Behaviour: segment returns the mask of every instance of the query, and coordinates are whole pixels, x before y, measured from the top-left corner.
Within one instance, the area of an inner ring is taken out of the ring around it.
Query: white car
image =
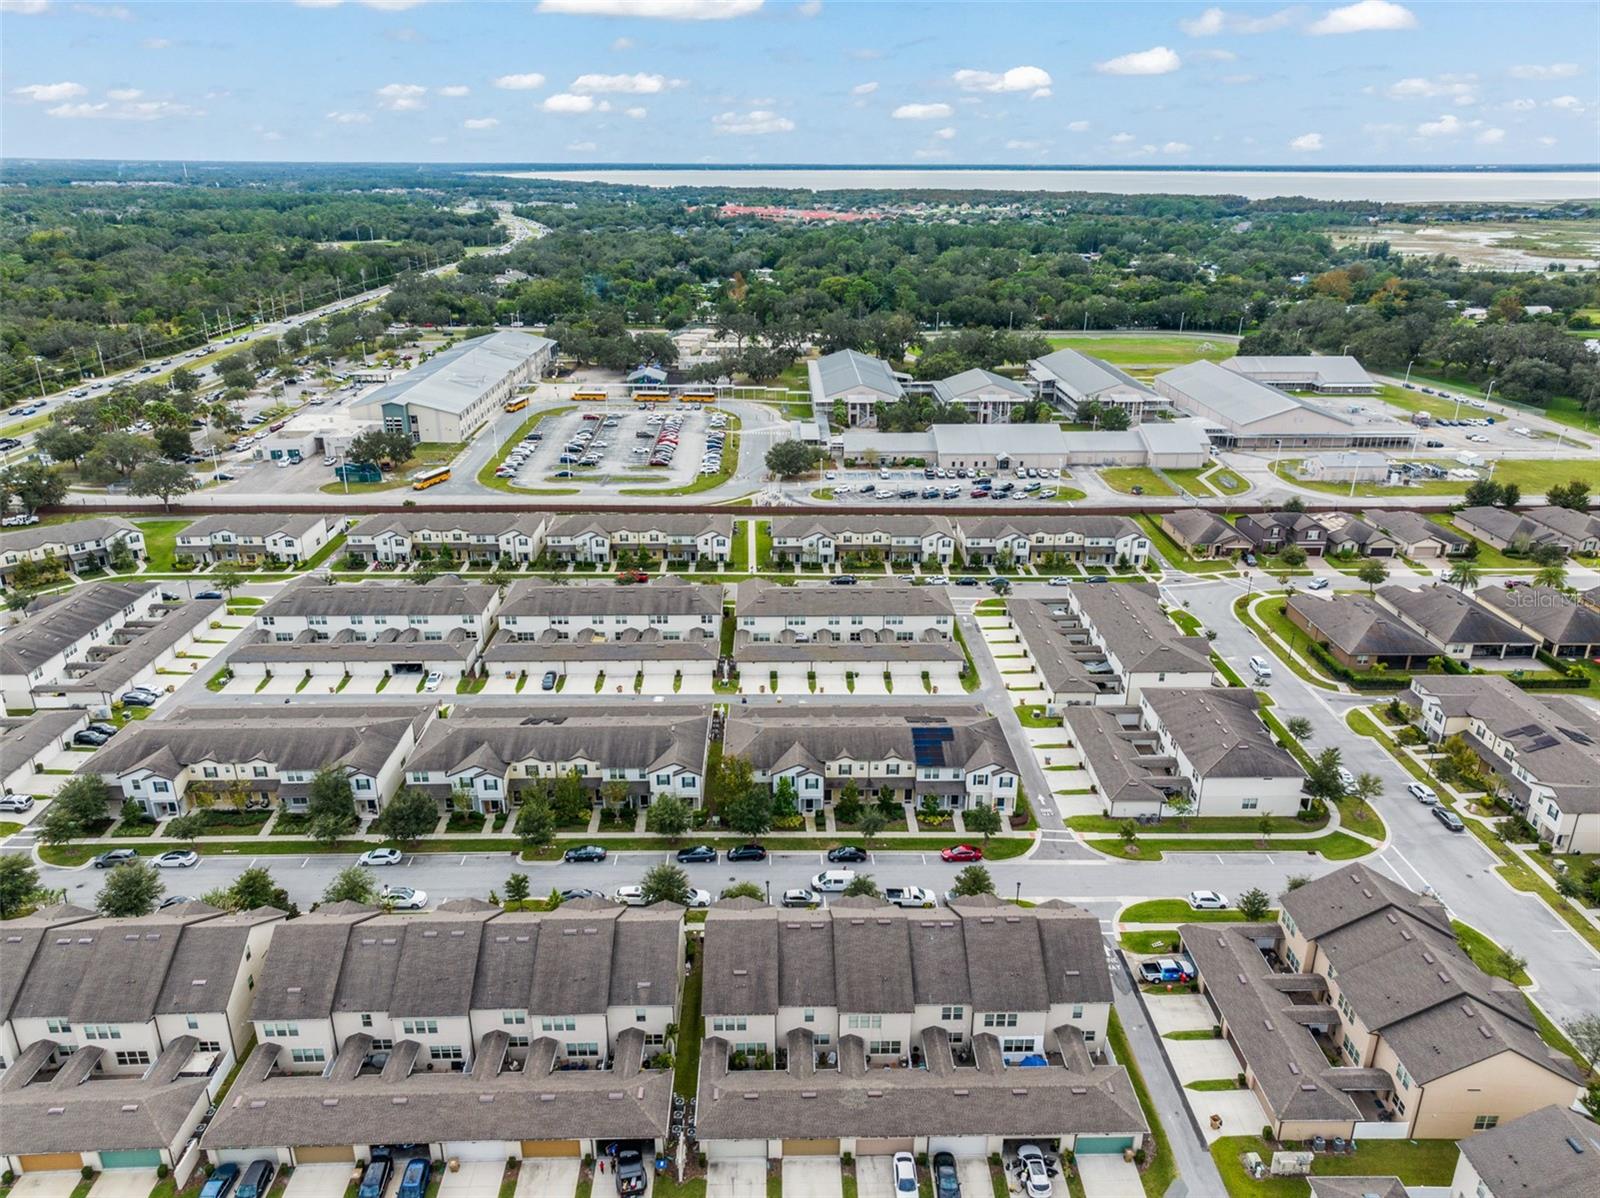
[[[196,866],[200,859],[199,854],[192,850],[172,850],[161,854],[154,859],[153,863],[156,868],[186,868]]]
[[[1308,590],[1315,591],[1327,590],[1331,584],[1331,580],[1325,577],[1319,577],[1308,583]]]
[[[1347,794],[1354,790],[1357,781],[1352,773],[1348,768],[1342,766],[1338,768],[1337,775],[1344,790]]]
[[[379,892],[380,902],[397,910],[423,910],[427,903],[427,895],[425,891],[405,886],[394,886],[384,885]]]
[[[433,692],[438,690],[442,682],[442,673],[436,671],[432,671],[427,674],[424,685],[426,691]]]
[[[1052,1198],[1054,1187],[1049,1167],[1042,1149],[1033,1144],[1023,1144],[1017,1151],[1016,1172],[1024,1193],[1030,1198]]]
[[[1049,580],[1049,585],[1054,586],[1067,586],[1071,584],[1072,580],[1069,576],[1052,576]]]
[[[0,799],[0,811],[15,812],[26,812],[33,807],[35,800],[31,795],[21,795],[7,792]]]
[[[898,1152],[893,1156],[892,1166],[894,1185],[897,1194],[915,1195],[918,1191],[915,1159],[909,1152]]]
[[[645,902],[642,887],[635,885],[618,886],[613,895],[614,901],[630,906],[644,906]]]
[[[1419,802],[1425,805],[1432,805],[1438,801],[1436,792],[1430,787],[1422,783],[1413,781],[1407,784],[1407,791]]]
[[[1190,892],[1188,899],[1190,906],[1197,910],[1218,910],[1225,909],[1228,905],[1228,901],[1225,895],[1214,891],[1206,890],[1196,890]]]
[[[357,858],[357,865],[365,867],[387,866],[400,864],[403,859],[403,854],[396,848],[379,848],[364,852]]]
[[[688,908],[695,909],[708,908],[713,900],[709,891],[701,888],[690,888]]]

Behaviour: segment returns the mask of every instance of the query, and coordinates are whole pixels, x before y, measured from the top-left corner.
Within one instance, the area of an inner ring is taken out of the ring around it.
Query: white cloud
[[[375,94],[380,107],[393,111],[415,111],[426,107],[423,98],[428,91],[424,85],[396,83],[390,83],[376,90]]]
[[[1167,141],[1161,148],[1162,153],[1172,155],[1178,155],[1188,153],[1192,148],[1189,144],[1178,141]]]
[[[326,114],[325,120],[339,124],[369,124],[371,119],[368,114],[350,111],[331,111]]]
[[[1416,130],[1417,134],[1425,138],[1452,137],[1459,135],[1465,127],[1458,117],[1453,114],[1445,114],[1435,121],[1425,122],[1417,126]]]
[[[1385,0],[1358,0],[1357,3],[1330,10],[1308,28],[1308,32],[1314,35],[1331,35],[1378,31],[1398,31],[1416,28],[1418,23],[1414,14],[1402,5]]]
[[[500,123],[498,119],[493,117],[485,117],[481,118],[470,118],[463,121],[463,128],[470,130],[487,130],[497,127]]]
[[[1477,134],[1475,140],[1478,144],[1487,145],[1499,144],[1505,138],[1505,130],[1497,127],[1491,127],[1483,130]]]
[[[1548,101],[1548,106],[1555,109],[1577,113],[1583,113],[1585,105],[1578,97],[1571,95],[1563,95]]]
[[[170,48],[174,43],[168,38],[156,37],[148,37],[141,40],[141,44],[143,48],[154,51]]]
[[[143,94],[142,89],[130,88],[108,89],[106,95],[108,99],[120,102],[127,102],[139,99]]]
[[[1199,17],[1179,22],[1179,27],[1188,35],[1194,37],[1211,37],[1222,33],[1255,34],[1270,32],[1285,27],[1294,19],[1294,9],[1287,8],[1259,16],[1253,16],[1240,13],[1229,13],[1219,7],[1212,7],[1203,11]]]
[[[620,36],[612,41],[609,48],[614,52],[624,52],[633,49],[636,43],[633,39],[625,36]]]
[[[633,106],[624,110],[624,115],[632,119],[644,119],[648,114],[648,109],[642,106]]]
[[[1396,100],[1421,99],[1448,99],[1459,105],[1469,105],[1477,102],[1477,76],[1472,74],[1444,74],[1433,78],[1413,77],[1404,78],[1390,85],[1384,93],[1388,98]]]
[[[570,152],[593,152],[597,147],[595,142],[586,140],[584,141],[575,141],[566,145],[566,150]]]
[[[953,110],[949,104],[937,102],[935,103],[910,103],[901,105],[893,110],[892,117],[896,119],[909,120],[940,119],[952,116]]]
[[[1130,53],[1096,64],[1096,70],[1105,74],[1129,76],[1146,76],[1167,74],[1177,70],[1182,66],[1180,55],[1165,46],[1157,46],[1148,50]]]
[[[196,118],[205,116],[204,111],[185,104],[155,100],[136,100],[127,102],[115,103],[110,102],[65,104],[47,110],[47,115],[60,119],[102,119],[147,122],[171,118]]]
[[[0,0],[0,12],[18,15],[36,15],[45,12],[49,8],[48,0]]]
[[[762,9],[763,0],[539,0],[538,11],[547,13],[685,21],[726,20],[750,15]]]
[[[576,78],[570,87],[571,91],[579,93],[605,93],[654,94],[670,88],[683,86],[683,80],[668,78],[659,74],[636,73],[632,74],[584,74]]]
[[[1053,81],[1049,73],[1041,68],[1030,66],[1017,66],[998,73],[971,69],[960,69],[954,73],[953,80],[960,89],[971,92],[1014,93],[1027,92],[1038,98],[1048,96]]]
[[[1540,136],[1537,140],[1540,145],[1547,147],[1552,147],[1558,144],[1556,137],[1545,135],[1547,136]]]
[[[1580,73],[1580,69],[1577,63],[1555,63],[1553,64],[1524,64],[1511,66],[1508,73],[1512,78],[1532,80],[1544,80],[1573,77]]]
[[[1068,123],[1066,127],[1070,132],[1086,132],[1090,127],[1090,122],[1087,120],[1076,120]]]
[[[803,0],[797,7],[797,12],[802,16],[809,19],[820,15],[823,7],[822,0]]]
[[[452,98],[457,98],[464,97],[470,94],[470,87],[463,85],[447,85],[439,88],[438,93],[441,97]]]
[[[865,96],[876,92],[879,88],[879,83],[875,81],[870,81],[859,84],[852,88],[852,95],[859,96]]]
[[[544,75],[537,73],[523,73],[502,75],[494,79],[494,87],[506,90],[533,90],[542,87],[546,80]]]
[[[941,140],[950,140],[956,137],[958,131],[953,127],[945,127],[935,131],[934,137]]]
[[[1118,132],[1109,138],[1110,142],[1117,144],[1126,144],[1135,140],[1134,135],[1128,132]]]
[[[575,114],[589,112],[595,108],[596,102],[591,96],[568,93],[557,93],[546,98],[541,105],[545,111],[554,113]]]
[[[32,84],[14,88],[12,94],[33,102],[58,102],[73,99],[87,94],[87,88],[76,82],[65,81],[51,84]]]
[[[1309,132],[1294,138],[1288,143],[1290,149],[1299,152],[1318,152],[1324,149],[1323,135],[1318,132]]]
[[[721,113],[712,118],[713,131],[719,134],[738,135],[761,135],[792,132],[796,124],[790,119],[769,110],[758,109],[743,113],[730,111]]]

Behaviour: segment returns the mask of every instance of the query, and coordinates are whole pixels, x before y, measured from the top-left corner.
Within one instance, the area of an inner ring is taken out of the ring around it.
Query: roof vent
[[[495,1101],[495,1095],[491,1094],[479,1094],[478,1099],[479,1103],[491,1103]]]
[[[1566,1138],[1566,1142],[1571,1150],[1575,1153],[1581,1155],[1585,1153],[1585,1150],[1578,1138],[1570,1136]]]
[[[260,1109],[266,1106],[266,1099],[251,1099],[248,1105],[252,1109]]]
[[[1391,911],[1385,913],[1386,921],[1392,925],[1398,923],[1397,916]]]
[[[137,942],[140,938],[137,933],[133,933],[124,935],[123,940],[126,942]]]
[[[422,935],[425,938],[436,938],[438,934],[437,929],[429,929],[423,930]]]
[[[539,1100],[543,1102],[546,1101],[554,1101],[557,1096],[552,1093],[541,1093],[539,1096]]]
[[[287,993],[292,994],[299,994],[303,992],[303,988],[298,985],[294,985],[287,987]]]
[[[530,941],[531,937],[525,934],[519,935],[515,937],[517,943],[526,943]]]
[[[1012,1096],[1025,1097],[1028,1093],[1027,1089],[1018,1087],[1016,1088],[1012,1088],[1011,1092]]]
[[[1274,1031],[1271,1019],[1263,1019],[1263,1027],[1269,1031]]]
[[[139,1108],[139,1104],[135,1103],[128,1103],[126,1104],[122,1104],[120,1110],[124,1113],[132,1113],[137,1112]]]
[[[1409,930],[1402,928],[1400,932],[1402,939],[1408,942],[1413,939],[1413,935]]]
[[[506,943],[510,942],[510,937],[505,935],[496,935],[494,939],[496,943]]]
[[[1361,892],[1364,897],[1370,899],[1373,897],[1373,892],[1368,888],[1363,887]]]
[[[322,1098],[322,1107],[336,1107],[339,1103],[339,1099],[336,1097]]]
[[[970,1093],[969,1089],[965,1088],[958,1088],[953,1090],[953,1094],[958,1097],[967,1097]]]
[[[1301,1070],[1296,1062],[1290,1061],[1288,1065],[1288,1068],[1292,1075],[1298,1076],[1300,1074]]]
[[[391,1096],[391,1103],[394,1105],[405,1105],[408,1101],[408,1096],[403,1095]]]
[[[463,929],[452,929],[449,934],[453,937],[463,937],[465,933]]]
[[[1021,922],[1021,917],[1014,915],[1007,915],[1005,918],[1005,922],[1009,924],[1017,924]]]
[[[1238,983],[1242,986],[1247,984],[1247,980],[1243,972],[1236,975]]]
[[[1493,1040],[1493,1033],[1486,1025],[1480,1024],[1478,1028],[1479,1033],[1485,1040]]]
[[[869,1098],[881,1098],[884,1092],[880,1089],[869,1089],[866,1093]]]
[[[733,975],[738,977],[748,976],[748,970],[744,968],[735,968],[733,971]]]
[[[1083,1096],[1088,1092],[1085,1087],[1074,1086],[1070,1088],[1070,1092],[1074,1095]]]
[[[747,1100],[754,1101],[759,1099],[759,1092],[749,1091],[742,1094],[743,1099]],[[620,1095],[613,1095],[616,1097],[620,1097]],[[871,1092],[869,1092],[869,1096],[871,1096]]]
[[[817,1092],[813,1090],[805,1090],[800,1092],[800,1097],[803,1099],[815,1099],[817,1096]]]
[[[562,928],[562,935],[567,936],[577,936],[577,929],[571,928]]]
[[[1437,961],[1430,951],[1424,950],[1422,955],[1426,963],[1433,964]]]
[[[205,986],[207,983],[207,979],[201,978],[191,980],[191,986]]]
[[[1448,983],[1450,980],[1449,976],[1444,970],[1439,970],[1436,975],[1442,983]]]
[[[1303,1092],[1314,1092],[1317,1090],[1317,1086],[1312,1083],[1302,1083],[1299,1089]]]
[[[396,945],[399,940],[395,937],[385,937],[381,940],[383,945],[388,946]]]
[[[66,1108],[62,1107],[52,1107],[48,1109],[47,1114],[54,1116],[64,1114]]]
[[[374,945],[378,942],[375,937],[363,937],[360,943],[364,946],[370,946]]]

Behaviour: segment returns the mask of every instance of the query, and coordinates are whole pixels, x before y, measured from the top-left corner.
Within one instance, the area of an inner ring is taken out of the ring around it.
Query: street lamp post
[[[1404,380],[1404,384],[1408,386],[1411,372],[1415,360],[1414,358],[1408,363]]]

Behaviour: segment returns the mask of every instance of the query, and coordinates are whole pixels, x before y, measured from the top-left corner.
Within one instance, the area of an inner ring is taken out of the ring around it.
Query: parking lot
[[[959,501],[966,506],[976,499],[990,498],[996,501],[1035,501],[1054,498],[1058,486],[1071,477],[1069,471],[1045,468],[1022,470],[986,471],[950,468],[879,468],[873,469],[850,468],[825,471],[823,483],[839,502],[890,501],[924,504],[931,506]]]
[[[584,404],[578,410],[544,420],[520,449],[513,446],[502,469],[513,486],[540,487],[556,481],[684,486],[696,480],[707,461],[720,461],[713,425],[724,419],[714,411],[679,406],[625,407],[619,404]]]

